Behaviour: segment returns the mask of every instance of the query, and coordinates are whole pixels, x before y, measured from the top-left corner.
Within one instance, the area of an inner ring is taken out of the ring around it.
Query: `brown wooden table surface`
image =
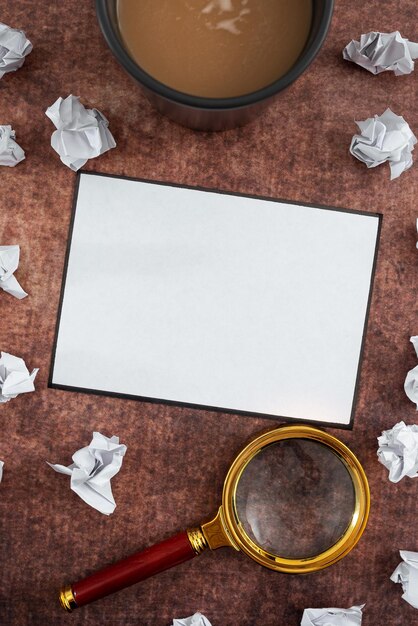
[[[418,134],[417,74],[397,78],[389,73],[376,77],[340,59],[343,46],[362,32],[400,30],[403,35],[418,42],[415,1],[411,0],[337,0],[332,26],[327,41],[314,64],[267,113],[245,128],[218,134],[202,134],[182,128],[156,113],[110,53],[99,30],[92,1],[7,0],[2,4],[1,21],[25,30],[35,47],[21,70],[0,80],[0,123],[13,125],[27,158],[14,169],[0,168],[0,244],[21,244],[21,263],[17,277],[31,296],[21,302],[0,292],[0,349],[25,358],[29,368],[40,367],[35,392],[0,406],[0,457],[6,464],[0,491],[0,622],[4,625],[114,625],[169,626],[172,619],[203,611],[215,626],[299,626],[304,606],[346,606],[366,602],[363,626],[410,626],[418,623],[418,612],[401,599],[401,587],[388,580],[399,559],[398,549],[417,550],[418,480],[405,479],[395,486],[376,459],[376,437],[399,420],[416,421],[415,407],[406,397],[402,387],[407,370],[418,363],[408,337],[417,333],[418,252],[415,248],[417,207],[418,165],[390,183],[388,165],[369,171],[348,154],[355,120],[382,113],[388,106],[404,117]],[[83,103],[96,107],[108,117],[118,148],[87,164],[85,169],[265,195],[384,213],[382,235],[354,429],[336,432],[357,453],[368,473],[373,498],[369,526],[357,549],[330,569],[304,577],[285,576],[263,569],[244,556],[227,550],[216,551],[67,616],[57,604],[57,588],[103,565],[210,516],[219,503],[223,478],[235,451],[248,436],[276,422],[54,390],[47,387],[75,177],[49,146],[53,126],[43,113],[59,96],[81,95]],[[70,490],[68,479],[53,472],[44,461],[70,463],[72,453],[89,442],[93,430],[117,435],[129,446],[121,472],[112,482],[118,509],[108,518],[86,505]]]

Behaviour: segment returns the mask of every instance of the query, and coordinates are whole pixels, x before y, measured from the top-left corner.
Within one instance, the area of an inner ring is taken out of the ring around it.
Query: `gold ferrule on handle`
[[[188,538],[195,554],[198,555],[202,553],[203,551],[209,547],[208,543],[201,529],[202,528],[193,528],[191,529],[187,529]]]
[[[61,590],[59,596],[59,600],[62,607],[68,612],[72,612],[73,609],[77,608],[77,606],[73,592],[71,586],[67,586]]]

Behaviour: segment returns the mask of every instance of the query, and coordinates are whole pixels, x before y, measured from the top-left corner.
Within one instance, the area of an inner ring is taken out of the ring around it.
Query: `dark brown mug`
[[[216,131],[228,129],[243,125],[250,121],[266,108],[279,94],[305,71],[317,55],[325,39],[332,16],[334,0],[313,0],[313,14],[310,34],[302,52],[292,68],[275,82],[257,91],[237,97],[223,98],[212,98],[193,96],[173,89],[160,82],[144,71],[130,56],[124,45],[118,28],[117,11],[117,0],[96,0],[96,12],[102,32],[113,54],[130,75],[139,83],[158,110],[180,124],[194,129]]]

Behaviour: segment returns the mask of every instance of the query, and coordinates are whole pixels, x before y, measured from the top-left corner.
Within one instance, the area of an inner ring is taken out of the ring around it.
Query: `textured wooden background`
[[[84,625],[169,626],[171,619],[202,610],[215,626],[298,626],[304,607],[366,603],[363,626],[410,626],[418,623],[418,613],[401,599],[401,588],[388,580],[399,560],[398,549],[417,550],[418,481],[407,479],[393,486],[376,458],[376,436],[399,420],[414,421],[417,413],[403,391],[404,374],[418,362],[408,338],[418,332],[417,305],[418,261],[415,230],[418,165],[390,183],[388,165],[369,171],[347,153],[355,121],[392,108],[418,133],[417,74],[399,78],[386,74],[376,77],[341,60],[341,50],[348,41],[369,30],[400,30],[403,35],[418,42],[415,0],[337,0],[332,26],[324,48],[311,68],[263,116],[247,127],[221,134],[200,134],[180,127],[157,114],[113,58],[99,31],[92,1],[5,0],[0,20],[25,30],[35,47],[22,69],[0,80],[0,122],[12,125],[28,158],[14,169],[1,168],[0,243],[22,245],[19,279],[31,296],[20,302],[0,292],[0,349],[24,357],[29,367],[40,367],[36,392],[0,406],[0,456],[6,463],[0,490],[0,622],[5,625]],[[373,496],[370,523],[361,543],[347,558],[325,571],[304,577],[292,577],[264,570],[243,556],[227,550],[204,554],[200,558],[67,616],[57,605],[57,590],[62,584],[211,515],[219,503],[224,474],[236,450],[247,437],[275,422],[52,390],[47,385],[75,177],[49,146],[52,125],[43,112],[58,96],[73,93],[108,116],[118,148],[87,164],[86,169],[381,212],[385,215],[354,430],[336,432],[358,455],[368,472]],[[108,435],[117,434],[128,447],[122,470],[112,483],[118,509],[109,519],[89,507],[70,491],[67,479],[54,473],[44,461],[69,463],[73,452],[88,443],[95,429]]]

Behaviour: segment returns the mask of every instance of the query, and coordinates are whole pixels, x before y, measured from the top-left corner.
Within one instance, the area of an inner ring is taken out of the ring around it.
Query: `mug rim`
[[[164,84],[143,70],[130,56],[117,33],[109,13],[107,0],[95,0],[96,13],[101,30],[106,41],[114,56],[130,75],[150,91],[169,101],[201,110],[234,110],[256,104],[269,99],[290,85],[306,70],[316,57],[326,37],[333,14],[334,0],[324,0],[323,15],[313,39],[309,45],[301,54],[290,70],[273,83],[253,92],[239,96],[223,98],[211,98],[192,95],[179,91]]]

